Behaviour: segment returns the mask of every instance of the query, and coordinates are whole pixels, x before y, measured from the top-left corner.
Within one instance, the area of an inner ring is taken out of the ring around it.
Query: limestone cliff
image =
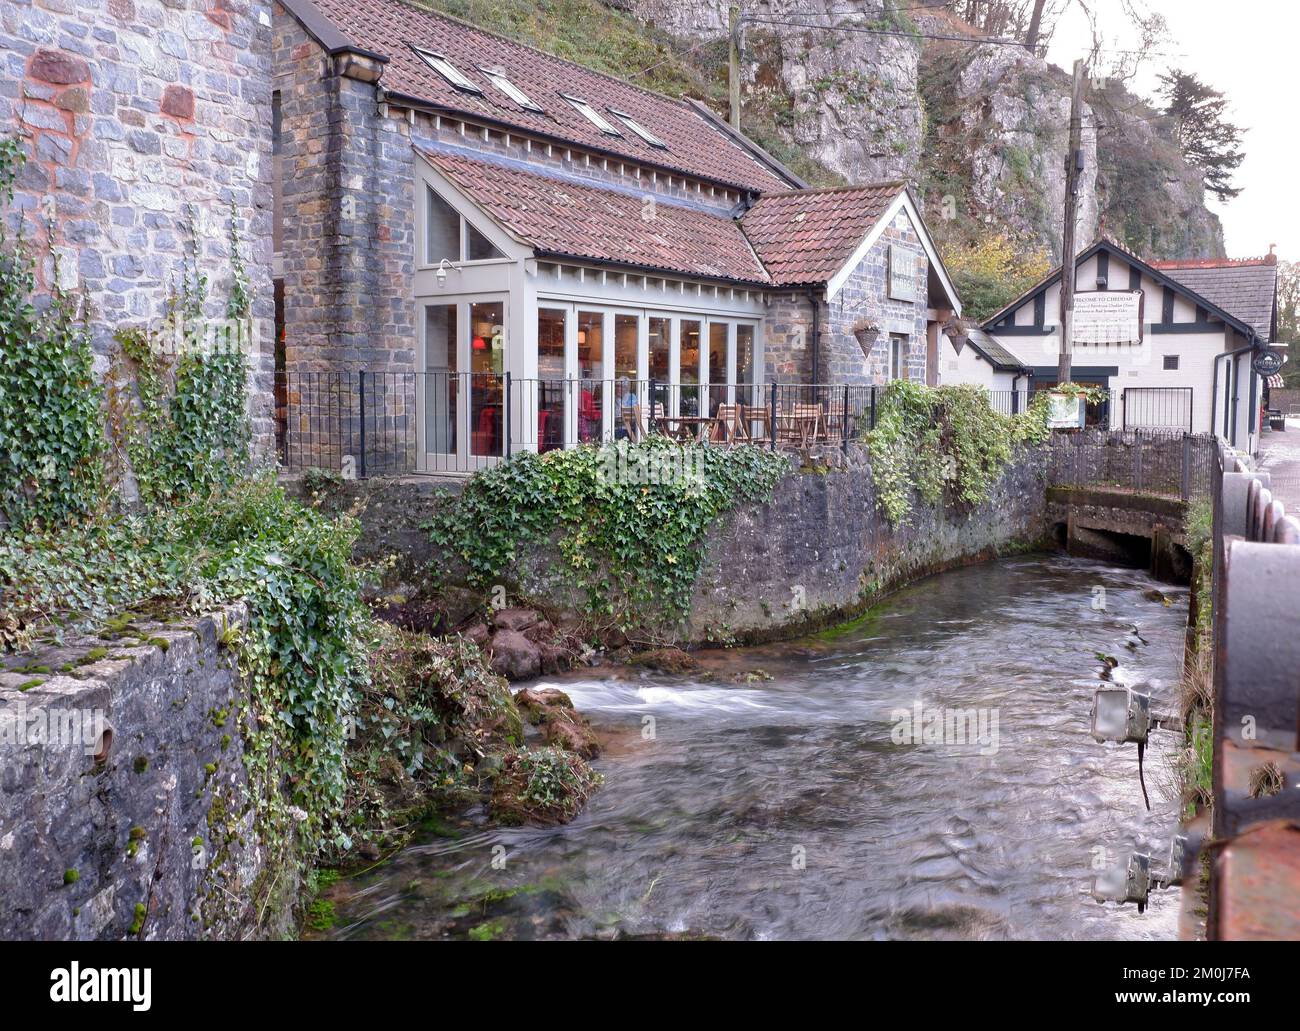
[[[783,159],[807,158],[793,167],[816,184],[910,177],[922,190],[937,235],[956,245],[988,229],[1005,232],[1028,248],[1042,247],[1059,259],[1070,85],[1068,74],[1021,48],[918,39],[911,32],[975,37],[970,28],[943,10],[926,11],[919,1],[900,11],[880,0],[746,0],[742,65],[744,128]],[[1219,219],[1206,209],[1199,175],[1157,130],[1155,113],[1119,85],[1097,90],[1084,115],[1085,170],[1080,193],[1077,235],[1080,248],[1102,231],[1151,257],[1221,256],[1224,252]],[[677,41],[683,59],[699,70],[716,106],[725,80],[725,41],[730,0],[606,0]]]

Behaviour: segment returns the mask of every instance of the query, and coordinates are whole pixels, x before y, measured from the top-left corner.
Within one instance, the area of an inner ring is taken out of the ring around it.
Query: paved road
[[[1258,468],[1271,474],[1271,489],[1274,496],[1285,504],[1288,514],[1300,514],[1300,419],[1287,419],[1287,431],[1264,431],[1261,440]]]

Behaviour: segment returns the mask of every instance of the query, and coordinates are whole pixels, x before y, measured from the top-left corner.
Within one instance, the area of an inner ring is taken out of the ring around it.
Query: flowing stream
[[[1093,901],[1086,892],[1097,862],[1120,862],[1134,847],[1151,853],[1158,867],[1177,821],[1172,768],[1177,736],[1155,733],[1144,764],[1152,812],[1143,807],[1135,746],[1102,746],[1088,737],[1090,699],[1106,668],[1098,654],[1118,659],[1112,681],[1150,685],[1154,710],[1175,711],[1187,589],[1157,584],[1142,573],[1058,555],[1030,555],[950,572],[914,584],[852,624],[796,642],[702,654],[703,673],[674,676],[630,670],[579,671],[539,682],[564,689],[610,743],[596,766],[606,783],[574,822],[558,828],[494,829],[476,812],[436,827],[385,865],[348,883],[332,936],[344,938],[454,938],[709,937],[751,939],[818,938],[1174,938],[1178,930],[1178,889],[1155,892],[1147,912]]]

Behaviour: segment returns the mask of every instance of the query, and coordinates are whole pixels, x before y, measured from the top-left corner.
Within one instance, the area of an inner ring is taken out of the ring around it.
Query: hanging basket
[[[878,324],[872,320],[860,319],[853,324],[851,330],[863,352],[864,356],[869,358],[873,347],[880,334],[880,330]]]
[[[959,317],[948,320],[944,325],[942,330],[954,347],[955,351],[959,354],[969,339],[970,331],[974,324],[973,320]]]

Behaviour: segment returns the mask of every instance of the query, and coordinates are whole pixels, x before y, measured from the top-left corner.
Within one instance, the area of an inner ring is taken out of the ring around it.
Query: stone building
[[[421,470],[474,467],[518,446],[548,448],[623,433],[629,406],[680,420],[709,420],[724,406],[766,403],[765,383],[864,385],[901,377],[937,383],[941,327],[961,309],[910,191],[903,182],[816,191],[700,104],[663,96],[398,0],[281,0],[274,8],[277,335],[284,369],[285,447],[311,445],[321,423],[399,438]],[[829,405],[816,391],[799,395]]]
[[[154,327],[164,319],[192,236],[197,245],[197,269],[209,282],[208,318],[222,320],[232,275],[228,231],[233,207],[254,302],[254,324],[250,342],[254,430],[263,446],[271,440],[272,289],[270,271],[271,185],[271,7],[257,0],[215,4],[207,0],[18,0],[0,5],[0,131],[17,135],[28,158],[9,209],[10,233],[20,232],[36,254],[40,288],[49,290],[57,267],[63,288],[85,292],[98,364],[104,370],[115,332],[125,327]]]

